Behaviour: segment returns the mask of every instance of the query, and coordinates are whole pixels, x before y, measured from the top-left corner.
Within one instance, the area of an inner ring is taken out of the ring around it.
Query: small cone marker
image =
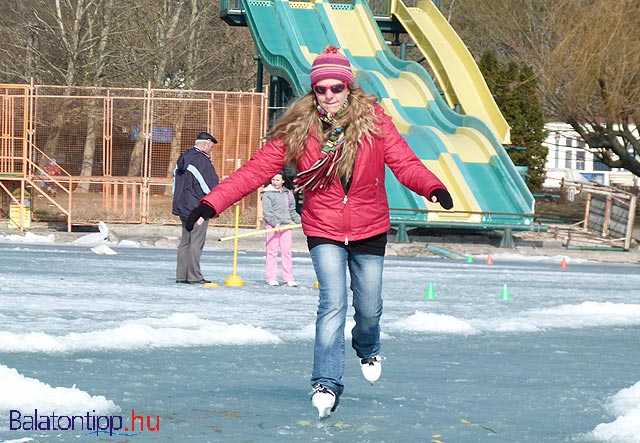
[[[473,256],[470,254],[468,254],[467,257],[466,262],[469,263],[473,263]]]
[[[563,269],[568,267],[566,260],[566,259],[567,258],[563,257],[560,265],[560,268],[564,268]]]
[[[506,283],[503,286],[502,292],[501,293],[500,300],[507,301],[505,300],[510,300],[510,295],[508,287]]]
[[[487,266],[488,265],[492,265],[493,263],[493,259],[491,254],[488,254],[486,261]]]
[[[434,288],[434,286],[432,282],[430,282],[427,289],[425,296],[425,299],[429,300],[433,300],[436,299]]]

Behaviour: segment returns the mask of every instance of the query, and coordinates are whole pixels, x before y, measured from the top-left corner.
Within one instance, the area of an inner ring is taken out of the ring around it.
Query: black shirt
[[[319,237],[307,237],[308,247],[310,251],[316,246],[323,244],[332,244],[343,248],[347,250],[361,253],[382,256],[384,256],[387,242],[387,233],[383,233],[378,235],[364,239],[355,241],[351,241],[347,244],[340,241]]]

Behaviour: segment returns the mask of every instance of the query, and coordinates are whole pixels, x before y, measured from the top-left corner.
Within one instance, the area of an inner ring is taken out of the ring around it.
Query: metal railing
[[[66,221],[68,230],[75,224],[100,222],[179,224],[179,219],[171,215],[171,189],[173,169],[180,154],[192,146],[198,132],[207,131],[215,135],[219,142],[212,152],[212,161],[221,179],[229,175],[250,158],[262,145],[267,129],[268,96],[261,92],[237,92],[170,90],[148,88],[87,88],[31,84],[27,85],[0,85],[0,215],[10,219],[13,208],[13,223],[19,229],[24,229],[29,219]],[[257,192],[243,199],[241,222],[243,227],[259,226]],[[211,223],[220,226],[232,226],[234,218],[224,214]],[[44,166],[53,162],[60,166],[59,175],[51,175]]]

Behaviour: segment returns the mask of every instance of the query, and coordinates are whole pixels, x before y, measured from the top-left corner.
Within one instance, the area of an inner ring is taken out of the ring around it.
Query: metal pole
[[[260,56],[259,55],[254,57],[255,60],[257,60],[257,70],[256,91],[258,92],[262,92],[263,86],[263,77],[264,73],[263,64]]]
[[[291,224],[293,225],[288,225],[266,229],[258,230],[243,234],[237,235],[237,232],[234,236],[222,237],[217,240],[221,242],[226,241],[233,239],[236,240],[239,238],[244,238],[272,232],[277,232],[286,230],[290,230],[299,228],[303,225],[299,224]]]
[[[239,223],[240,207],[239,203],[236,203],[235,225],[234,246],[233,267],[233,271],[232,275],[228,277],[225,281],[225,286],[239,287],[244,285],[242,278],[236,274],[237,266],[238,242],[238,231]]]

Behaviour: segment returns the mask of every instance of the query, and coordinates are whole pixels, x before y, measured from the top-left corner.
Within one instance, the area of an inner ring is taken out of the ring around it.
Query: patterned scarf
[[[338,166],[342,158],[344,137],[344,128],[337,126],[337,122],[346,112],[347,106],[349,102],[347,99],[342,107],[335,113],[331,113],[327,111],[320,106],[317,106],[317,113],[320,120],[329,126],[330,132],[322,150],[323,156],[314,163],[309,169],[299,172],[294,180],[295,187],[294,191],[299,191],[321,189],[333,182],[336,177]]]

